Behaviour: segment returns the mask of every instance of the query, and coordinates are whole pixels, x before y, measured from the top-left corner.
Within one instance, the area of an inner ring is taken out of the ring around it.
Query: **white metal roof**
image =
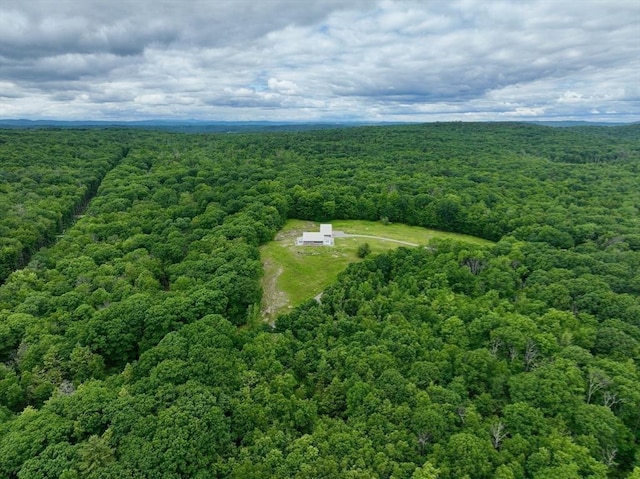
[[[320,232],[303,232],[303,234],[302,238],[304,242],[323,242],[324,240],[324,234]]]
[[[330,224],[321,224],[320,227],[320,233],[324,235],[332,235],[332,225]]]

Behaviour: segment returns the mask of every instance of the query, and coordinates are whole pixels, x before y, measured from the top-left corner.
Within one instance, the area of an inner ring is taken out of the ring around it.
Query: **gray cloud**
[[[304,120],[345,118],[402,120],[584,118],[627,121],[640,119],[640,4],[632,0],[540,1],[463,0],[426,2],[405,0],[319,1],[280,0],[126,1],[5,1],[0,4],[0,117],[119,119],[165,117],[239,120],[278,119]]]

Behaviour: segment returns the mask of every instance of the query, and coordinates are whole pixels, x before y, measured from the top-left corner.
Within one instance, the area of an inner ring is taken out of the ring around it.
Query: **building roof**
[[[324,240],[324,234],[321,232],[303,232],[302,239],[305,242],[323,242]]]
[[[321,224],[320,227],[320,233],[324,235],[332,235],[332,225],[330,224]]]

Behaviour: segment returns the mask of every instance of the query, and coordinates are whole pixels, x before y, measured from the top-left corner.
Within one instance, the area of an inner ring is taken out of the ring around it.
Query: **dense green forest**
[[[640,126],[555,128],[515,123],[444,123],[407,126],[364,127],[301,132],[221,134],[186,134],[138,130],[0,130],[0,280],[6,279],[0,288],[0,478],[407,478],[619,478],[640,474]],[[437,240],[426,248],[402,248],[352,264],[322,296],[277,319],[274,328],[260,322],[260,245],[272,239],[288,218],[315,220],[358,219],[398,222],[479,236],[497,242],[487,247]]]
[[[83,210],[87,202],[95,193],[103,177],[128,151],[120,145],[119,134],[91,133],[84,131],[34,133],[26,137],[21,133],[5,132],[0,137],[0,219],[0,285],[12,271],[25,266],[29,257],[41,247],[53,243],[56,234],[73,221],[75,215]]]

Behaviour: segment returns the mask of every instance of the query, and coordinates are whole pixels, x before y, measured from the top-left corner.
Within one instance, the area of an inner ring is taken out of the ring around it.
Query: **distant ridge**
[[[344,120],[307,122],[285,121],[231,121],[187,120],[137,120],[133,121],[85,120],[40,120],[18,119],[0,119],[0,128],[9,129],[28,129],[47,128],[80,129],[129,128],[152,129],[181,132],[218,132],[225,133],[260,131],[299,131],[363,126],[404,125],[427,123],[449,123],[451,122],[408,122],[356,121]],[[553,127],[566,127],[599,126],[616,127],[640,124],[640,122],[602,122],[580,121],[509,121],[508,123],[522,123]],[[451,123],[461,123],[457,121]]]
[[[283,130],[287,131],[321,129],[373,125],[381,125],[406,124],[399,122],[368,122],[352,121],[294,122],[250,121],[165,120],[112,121],[82,120],[72,121],[58,120],[0,119],[0,128],[15,129],[58,128],[72,129],[127,128],[156,129],[162,130],[192,132],[232,132],[278,130]]]
[[[584,126],[622,126],[634,124],[635,123],[623,122],[603,122],[581,121],[527,121],[526,123],[555,127],[561,127]]]

